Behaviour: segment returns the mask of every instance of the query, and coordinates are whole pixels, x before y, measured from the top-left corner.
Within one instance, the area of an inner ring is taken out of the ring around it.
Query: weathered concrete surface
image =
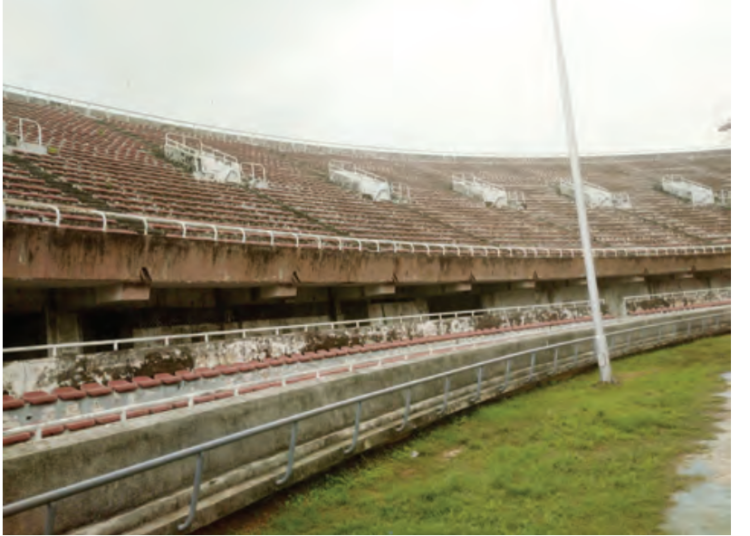
[[[3,222],[3,281],[15,285],[48,286],[92,286],[115,283],[141,283],[144,267],[154,286],[199,286],[210,287],[235,286],[300,285],[327,286],[344,284],[377,285],[396,283],[400,285],[418,284],[479,283],[517,281],[579,279],[585,275],[582,258],[566,259],[447,257],[400,253],[396,255],[351,251],[258,247],[251,247],[238,244],[112,233],[91,232]],[[664,257],[600,258],[596,260],[597,273],[601,278],[731,270],[731,254]]]
[[[15,396],[34,390],[49,390],[62,386],[79,387],[82,383],[93,382],[105,383],[114,379],[131,379],[136,376],[152,376],[157,373],[174,373],[179,370],[254,361],[286,355],[379,342],[418,339],[424,337],[454,333],[464,333],[479,329],[499,327],[523,326],[547,321],[579,318],[590,315],[588,305],[550,304],[543,308],[523,308],[492,312],[491,314],[440,319],[410,319],[390,324],[374,322],[360,327],[312,328],[308,331],[290,330],[276,334],[272,331],[259,335],[249,335],[246,339],[235,333],[230,340],[217,340],[205,343],[179,344],[179,339],[166,346],[161,341],[150,344],[148,348],[138,347],[134,349],[83,354],[77,350],[63,351],[56,357],[7,361],[3,363],[3,389]]]
[[[705,443],[706,451],[688,458],[680,465],[679,474],[702,478],[699,482],[673,496],[674,506],[667,511],[667,519],[663,527],[666,532],[672,534],[731,534],[731,390],[723,394],[726,400],[718,426],[719,432],[715,438]],[[725,378],[730,382],[730,374],[726,373]]]
[[[382,369],[364,371],[279,392],[271,390],[216,402],[187,411],[181,410],[25,444],[4,451],[4,502],[8,503],[209,440],[322,405],[464,365],[533,347],[545,341],[552,343],[589,335],[589,328],[549,335],[531,336],[484,349],[423,358]],[[177,521],[184,519],[195,460],[187,459],[61,501],[55,528],[59,532],[78,528],[87,533],[175,533]],[[270,480],[282,471],[289,439],[289,429],[278,429],[207,453],[199,513],[193,529],[250,503],[275,489]],[[290,484],[347,458],[340,450],[352,430],[353,408],[347,408],[300,422],[298,461]],[[359,451],[402,437],[392,429],[402,414],[404,400],[399,393],[374,399],[363,405],[363,437]],[[412,422],[419,426],[435,419],[435,409],[442,399],[442,382],[435,382],[412,389],[414,411]],[[32,534],[41,532],[44,512],[40,509],[5,519],[4,533]],[[650,319],[629,320],[626,325],[646,328],[633,334],[627,344],[631,352],[656,345],[656,330],[648,328]],[[452,377],[451,393],[466,403],[449,406],[451,412],[466,406],[477,377],[470,371]],[[496,395],[506,367],[502,364],[486,367],[483,400]],[[528,378],[529,355],[513,361],[514,379]],[[552,350],[537,354],[536,371],[552,363]],[[609,342],[616,348],[613,355],[624,351],[625,337],[615,335]],[[578,354],[579,363],[588,357],[584,347]],[[560,359],[571,358],[571,350],[561,353]],[[673,336],[685,337],[685,327]],[[697,313],[684,313],[679,318],[689,318]],[[101,523],[84,528],[95,520]]]

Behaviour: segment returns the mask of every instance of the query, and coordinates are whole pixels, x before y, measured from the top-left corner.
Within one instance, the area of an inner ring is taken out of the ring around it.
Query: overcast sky
[[[218,0],[198,2],[183,0],[131,0],[124,2],[94,0],[4,0],[3,5],[3,83],[181,119],[263,133],[327,141],[443,151],[539,154],[559,153],[565,150],[548,0]],[[590,153],[707,147],[722,143],[715,127],[730,114],[731,0],[558,0],[581,150]]]

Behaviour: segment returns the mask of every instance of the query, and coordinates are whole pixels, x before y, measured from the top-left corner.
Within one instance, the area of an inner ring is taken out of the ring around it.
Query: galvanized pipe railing
[[[731,298],[731,287],[719,287],[721,288],[700,289],[652,294],[648,294],[628,296],[623,299],[625,303],[648,300],[659,299],[682,298],[690,299],[691,298],[714,295],[720,298]]]
[[[504,245],[478,244],[474,245],[420,242],[324,235],[286,231],[242,227],[224,224],[181,220],[160,217],[102,211],[80,207],[56,205],[9,198],[3,198],[3,221],[14,221],[7,215],[7,206],[53,210],[56,214],[54,226],[61,226],[63,213],[85,215],[102,220],[101,228],[90,228],[104,232],[111,231],[111,224],[118,220],[137,221],[143,224],[143,234],[147,236],[154,223],[180,228],[184,239],[197,238],[187,235],[188,228],[207,227],[213,231],[214,242],[226,242],[228,239],[220,239],[219,231],[242,236],[242,243],[246,243],[247,236],[267,237],[267,242],[263,244],[272,247],[300,247],[300,239],[316,245],[319,250],[325,247],[363,251],[362,244],[372,246],[367,251],[373,253],[415,253],[431,255],[435,252],[442,251],[442,255],[462,256],[462,250],[468,251],[469,256],[480,256],[501,258],[506,254],[514,258],[516,249],[526,258],[533,254],[534,258],[562,258],[567,253],[571,258],[583,256],[581,250],[573,248],[556,248]],[[690,246],[611,248],[593,249],[594,257],[619,256],[621,251],[624,257],[635,256],[690,255],[731,252],[731,245]],[[280,243],[278,239],[287,239],[289,243]],[[49,225],[53,223],[42,222]]]
[[[430,313],[352,320],[324,322],[279,326],[210,331],[119,339],[79,342],[59,343],[8,348],[3,348],[3,355],[39,351],[48,351],[55,357],[60,349],[111,346],[113,351],[119,350],[122,345],[139,343],[158,342],[169,347],[173,341],[202,337],[208,343],[211,337],[223,337],[237,335],[245,338],[249,335],[292,333],[299,331],[307,332],[313,329],[331,329],[348,328],[357,329],[367,326],[402,324],[408,321],[442,321],[452,319],[490,315],[507,315],[514,312],[522,314],[539,309],[547,309],[551,311],[573,310],[587,312],[589,305],[587,301],[578,301],[553,304],[541,304],[521,306],[468,310],[440,313]]]
[[[233,396],[238,396],[241,389],[271,382],[280,382],[282,387],[288,386],[288,381],[302,375],[315,373],[315,379],[318,380],[326,376],[329,371],[339,371],[342,367],[348,368],[348,372],[355,372],[358,358],[369,354],[363,354],[344,364],[338,364],[306,372],[299,371],[281,376],[263,378],[259,380],[234,382],[223,385],[212,385],[204,389],[199,389],[189,392],[183,392],[172,396],[114,407],[46,421],[5,428],[2,435],[12,435],[24,432],[32,432],[35,440],[42,440],[42,430],[46,427],[65,424],[85,418],[98,418],[117,414],[121,423],[128,420],[127,415],[130,411],[168,403],[187,400],[187,408],[196,407],[195,399],[219,391],[232,391]],[[399,354],[405,361],[415,354],[420,355],[425,353],[433,355],[445,352],[479,348],[498,343],[497,339],[505,335],[476,333],[478,334],[467,334],[466,340],[455,340],[444,342],[422,343],[416,342],[413,347],[405,348],[379,350],[384,355],[376,359],[370,357],[369,361],[377,361],[377,368],[382,368],[388,358]],[[583,327],[577,324],[570,324],[568,328],[573,329]],[[422,348],[426,345],[430,346],[426,349]],[[549,326],[550,331],[554,328]]]
[[[196,468],[188,516],[178,529],[186,530],[194,518],[200,493],[200,484],[205,452],[269,431],[288,426],[291,432],[287,463],[284,475],[276,481],[280,485],[288,481],[293,471],[298,422],[329,412],[365,402],[377,397],[400,392],[407,393],[403,421],[399,428],[403,429],[408,423],[411,400],[411,389],[422,384],[446,379],[463,372],[472,371],[506,361],[506,384],[508,380],[507,372],[512,359],[543,351],[574,346],[574,364],[578,363],[579,346],[585,343],[593,343],[594,337],[585,337],[550,345],[529,349],[443,372],[330,404],[257,426],[127,467],[3,506],[3,518],[41,506],[48,505],[44,529],[50,535],[53,531],[56,502],[66,498],[180,460],[196,456]],[[687,335],[691,334],[690,327],[699,319],[701,328],[705,332],[710,326],[705,320],[712,317],[715,321],[714,327],[718,326],[721,316],[732,310],[725,307],[722,312],[644,326],[613,331],[607,334],[608,343],[617,335],[658,328],[658,341],[663,339],[663,327],[688,322]],[[353,445],[359,429],[355,426],[353,434]]]

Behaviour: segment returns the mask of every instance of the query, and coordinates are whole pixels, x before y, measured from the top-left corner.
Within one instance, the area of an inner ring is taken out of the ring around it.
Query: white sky
[[[558,153],[565,150],[548,0],[265,0],[216,0],[197,3],[184,0],[132,0],[125,2],[94,0],[4,0],[3,5],[3,77],[5,83],[170,117],[264,133],[327,141],[432,150],[504,153]],[[558,0],[581,151],[590,153],[708,147],[723,143],[715,128],[731,113],[731,0]]]

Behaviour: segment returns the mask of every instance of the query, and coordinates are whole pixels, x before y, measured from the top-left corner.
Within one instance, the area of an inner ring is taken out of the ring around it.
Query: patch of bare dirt
[[[441,456],[445,459],[450,459],[454,458],[460,454],[464,449],[462,448],[457,448],[451,450],[445,451]]]

